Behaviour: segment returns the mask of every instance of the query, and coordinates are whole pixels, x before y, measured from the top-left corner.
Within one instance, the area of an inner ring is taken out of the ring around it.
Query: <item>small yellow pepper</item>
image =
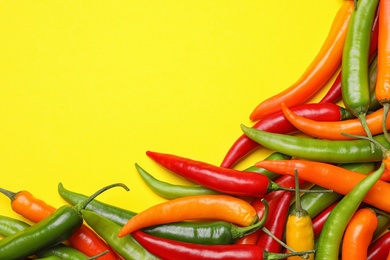
[[[286,225],[286,243],[289,247],[296,251],[301,251],[314,250],[315,245],[314,238],[314,233],[312,225],[312,221],[306,210],[302,208],[300,201],[300,191],[299,187],[298,174],[295,170],[295,177],[296,189],[295,193],[296,197],[295,208],[291,212],[288,217]],[[288,258],[288,260],[302,260],[302,256],[293,256]],[[314,254],[309,254],[307,259],[314,260]]]

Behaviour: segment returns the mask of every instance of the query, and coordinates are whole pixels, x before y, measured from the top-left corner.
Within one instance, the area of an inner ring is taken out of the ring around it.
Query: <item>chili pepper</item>
[[[373,242],[368,248],[367,259],[370,260],[381,260],[386,259],[390,251],[390,232],[386,232]]]
[[[260,220],[254,224],[246,227],[240,227],[224,221],[207,222],[182,222],[178,223],[174,226],[167,226],[171,228],[168,229],[163,225],[154,226],[145,228],[141,231],[157,236],[179,241],[192,243],[212,245],[213,244],[233,244],[236,240],[254,232],[262,227],[267,219],[269,208],[268,202],[265,200],[261,200],[265,207]]]
[[[157,179],[147,172],[137,164],[135,164],[137,171],[141,177],[148,186],[152,190],[157,194],[164,198],[168,199],[172,199],[187,196],[203,195],[210,194],[217,194],[220,193],[214,190],[209,189],[201,185],[175,185],[165,182],[161,181]]]
[[[87,260],[97,258],[95,257],[91,258],[86,255],[78,250],[72,247],[68,246],[64,244],[59,244],[42,250],[35,254],[41,257],[47,257],[52,256],[61,257],[61,259],[70,260]],[[6,237],[14,234],[25,229],[31,225],[21,220],[5,216],[0,216],[0,235]]]
[[[345,260],[351,259],[352,260],[356,260],[360,259],[365,260],[367,259],[367,254],[368,248],[372,240],[374,232],[378,224],[378,220],[376,214],[372,209],[368,208],[361,208],[356,211],[353,215],[346,228],[342,243],[342,259]]]
[[[378,69],[377,82],[375,90],[377,99],[384,109],[383,130],[386,137],[390,142],[390,137],[387,133],[386,129],[387,121],[387,116],[389,111],[390,105],[390,40],[390,3],[387,1],[379,1],[379,18],[378,53]]]
[[[86,210],[89,210],[103,216],[120,225],[124,225],[130,218],[134,217],[137,213],[134,212],[127,209],[122,208],[109,204],[100,201],[95,199],[86,206]],[[87,196],[83,194],[75,192],[65,188],[62,183],[58,183],[58,192],[61,197],[67,202],[72,205],[74,205],[86,199]]]
[[[322,231],[317,242],[316,259],[320,260],[325,259],[338,259],[340,243],[346,227],[352,217],[365,197],[373,190],[374,186],[378,181],[385,168],[384,162],[382,163],[379,169],[363,178],[345,195],[331,212],[323,227]],[[344,182],[341,184],[346,186],[349,184]],[[383,189],[380,196],[384,196]],[[353,180],[349,181],[353,183]]]
[[[285,232],[285,226],[288,216],[288,212],[291,201],[293,196],[293,192],[283,191],[277,191],[280,192],[279,207],[269,215],[268,219],[264,226],[273,236],[280,240],[283,239]],[[269,252],[280,253],[282,250],[282,245],[278,242],[271,236],[262,229],[260,232],[257,242],[257,246]]]
[[[294,175],[294,169],[298,169],[301,178],[309,182],[311,182],[325,188],[333,190],[335,192],[345,195],[349,193],[355,185],[356,185],[366,177],[366,175],[345,169],[338,166],[326,163],[303,160],[284,160],[280,161],[261,161],[257,163],[259,166],[281,174]],[[371,189],[369,193],[365,196],[364,201],[367,203],[385,211],[390,211],[390,201],[383,199],[390,195],[390,184],[379,179]],[[384,164],[382,162],[380,170]]]
[[[351,137],[342,134],[340,133],[344,133],[354,135],[365,135],[365,130],[362,126],[359,119],[351,119],[342,121],[334,122],[322,122],[309,119],[300,116],[295,114],[282,103],[282,109],[286,118],[297,128],[301,131],[311,136],[323,139],[334,140],[342,140],[351,139]],[[382,108],[366,116],[366,120],[367,126],[370,130],[373,135],[381,134],[383,130],[382,127],[382,121],[384,117],[384,109]],[[386,129],[390,129],[390,122],[387,121]]]
[[[301,251],[314,250],[314,236],[311,218],[305,209],[303,209],[300,203],[300,190],[298,177],[298,173],[299,172],[295,171],[295,186],[296,190],[295,195],[295,207],[289,215],[287,219],[286,228],[286,244],[296,251]],[[314,254],[310,254],[304,259],[309,259],[314,260]],[[288,258],[290,260],[296,260],[300,258],[300,256],[293,256]]]
[[[310,118],[314,120],[323,121],[338,121],[350,118],[352,115],[344,108],[335,104],[327,103],[320,104],[314,103],[304,104],[292,107],[291,110],[295,113],[306,118]],[[260,145],[243,134],[235,141],[226,154],[221,164],[222,167],[230,168],[241,159],[252,151],[260,146]],[[252,126],[252,128],[270,132],[288,134],[299,131],[284,117],[282,110],[265,117]]]
[[[281,92],[263,101],[254,109],[250,115],[250,120],[259,120],[266,116],[274,113],[280,111],[280,103],[284,102],[290,107],[292,107],[303,103],[311,97],[326,84],[338,68],[340,64],[347,32],[349,22],[353,9],[353,4],[349,1],[344,1],[343,5],[340,8],[335,17],[328,35],[323,44],[319,52],[312,62],[305,71],[295,83]]]
[[[160,224],[169,223],[185,220],[194,219],[211,219],[222,220],[243,226],[248,226],[254,224],[258,219],[255,209],[246,201],[229,195],[200,195],[196,196],[189,196],[175,199],[160,203],[150,207],[147,209],[142,211],[128,221],[122,228],[119,234],[119,237],[129,234],[138,229]]]
[[[206,259],[210,260],[215,259],[220,259],[229,260],[238,259],[242,260],[249,259],[253,260],[257,259],[261,260],[268,259],[281,259],[291,255],[303,255],[308,252],[298,252],[291,254],[279,254],[266,252],[261,248],[256,245],[202,245],[183,242],[160,238],[149,235],[138,230],[133,233],[134,238],[144,247],[153,254],[160,258],[168,260],[171,259],[179,259],[196,260]]]
[[[341,75],[342,75],[341,71],[340,71],[332,85],[327,92],[318,103],[334,103],[339,101],[342,99],[341,86]],[[378,11],[375,16],[375,17],[371,31],[370,47],[369,52],[369,57],[370,63],[373,62],[375,56],[376,56],[378,48],[378,33],[379,29],[378,22]]]
[[[279,190],[283,189],[288,190],[292,190],[281,186],[274,182],[264,175],[253,172],[245,172],[228,168],[220,167],[204,162],[178,156],[172,154],[156,153],[158,152],[147,151],[147,155],[152,159],[167,169],[187,179],[195,182],[204,186],[226,194],[233,195],[255,197],[262,197],[271,191]]]
[[[303,194],[300,198],[300,202],[302,206],[309,214],[310,218],[314,218],[323,211],[330,205],[335,202],[341,199],[343,195],[336,192],[328,193],[323,193],[319,192],[317,193],[307,193]],[[376,169],[376,163],[350,163],[348,164],[343,164],[338,166],[355,172],[366,174],[370,173]],[[311,189],[319,190],[326,189],[318,185],[313,185]],[[294,202],[290,207],[290,212],[295,207]]]
[[[75,206],[65,205],[59,208],[47,217],[36,224],[12,235],[0,240],[0,259],[18,259],[29,256],[36,253],[45,248],[55,245],[64,241],[67,239],[82,226],[83,220],[80,211],[92,200],[101,193],[110,188],[120,186],[127,189],[126,185],[120,184],[113,184],[100,189],[83,202]]]
[[[42,200],[36,198],[28,191],[24,190],[17,192],[13,192],[0,188],[0,192],[7,196],[11,201],[12,210],[31,221],[36,223],[41,221],[55,212],[55,208],[49,205]],[[82,225],[73,235],[68,238],[68,242],[75,248],[87,255],[92,257],[104,251],[109,250],[109,253],[105,254],[101,259],[112,260],[116,260],[116,256],[103,240],[99,237],[89,227]]]
[[[300,158],[316,161],[334,163],[346,163],[369,162],[380,162],[383,158],[382,150],[378,147],[374,147],[374,153],[371,152],[370,141],[364,140],[330,140],[314,139],[289,135],[271,133],[255,129],[242,125],[241,127],[243,131],[247,136],[269,149],[275,151]],[[383,135],[377,135],[372,138],[377,141],[387,148],[390,148],[390,146]]]
[[[314,237],[319,237],[317,236],[321,233],[323,226],[331,211],[337,205],[339,201],[336,201],[321,212],[312,220]]]
[[[153,255],[146,250],[130,235],[125,236],[119,239],[117,235],[121,228],[121,226],[102,216],[94,212],[87,210],[83,210],[82,212],[84,220],[91,226],[93,230],[107,242],[116,252],[127,260],[134,259],[134,260],[143,259],[159,259]]]
[[[368,75],[370,39],[370,35],[374,20],[378,4],[378,0],[360,0],[357,4],[356,10],[352,13],[349,24],[342,57],[342,94],[343,102],[347,109],[353,114],[358,117],[365,132],[368,137],[372,139],[372,135],[366,123],[366,116],[370,103],[370,95]]]

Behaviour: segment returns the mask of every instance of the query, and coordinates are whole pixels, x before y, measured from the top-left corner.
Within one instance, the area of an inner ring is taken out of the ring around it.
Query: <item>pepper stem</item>
[[[10,191],[2,188],[0,188],[0,193],[2,193],[6,196],[12,201],[15,200],[17,193],[15,192]]]
[[[282,190],[287,191],[295,192],[295,188],[289,188],[281,186],[278,184],[272,181],[271,180],[269,190],[272,191]],[[334,191],[329,189],[317,190],[312,190],[300,189],[300,192],[305,193],[325,193],[332,192]]]
[[[360,113],[358,117],[365,132],[366,132],[367,136],[369,139],[373,139],[372,134],[367,124],[366,119],[366,113]],[[371,151],[372,153],[376,152],[374,150],[374,145],[375,144],[371,143]]]
[[[262,227],[261,230],[268,235],[282,246],[288,250],[293,253],[298,253],[295,250],[288,246],[288,245],[278,238],[270,231],[265,227]]]
[[[231,230],[233,238],[237,239],[250,234],[263,227],[268,217],[269,209],[269,205],[267,201],[263,198],[261,201],[263,202],[265,207],[263,216],[262,217],[260,221],[258,221],[254,224],[246,227],[239,227],[232,225],[232,230]]]
[[[383,133],[388,142],[390,142],[390,136],[388,132],[387,131],[387,116],[389,112],[390,103],[386,102],[387,103],[383,103],[383,110],[384,108],[383,114],[382,127]]]
[[[124,184],[120,183],[113,183],[115,184],[108,185],[100,189],[90,196],[85,200],[75,205],[75,208],[79,211],[84,210],[87,205],[99,195],[105,191],[114,187],[118,187],[119,186],[123,188],[127,191],[131,190]]]

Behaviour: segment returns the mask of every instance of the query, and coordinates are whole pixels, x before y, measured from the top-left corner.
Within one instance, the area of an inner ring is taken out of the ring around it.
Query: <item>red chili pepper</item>
[[[293,107],[291,109],[294,113],[306,118],[318,121],[340,121],[351,117],[351,114],[344,108],[335,104],[327,103],[318,104],[316,103],[311,103],[309,104],[304,104]],[[243,134],[235,141],[225,156],[221,165],[221,167],[231,168],[235,164],[246,155],[261,145],[259,144]],[[265,117],[252,126],[253,128],[269,132],[285,134],[290,134],[298,131],[285,117],[282,111],[281,111]]]
[[[167,169],[183,177],[206,187],[231,195],[255,197],[261,197],[265,195],[270,191],[274,190],[276,184],[264,175],[252,172],[245,172],[233,169],[220,167],[203,162],[181,157],[174,155],[147,151],[147,155],[152,159]]]
[[[2,193],[11,199],[11,206],[14,211],[32,222],[38,222],[52,214],[56,209],[42,200],[35,198],[30,192],[26,191],[13,192],[0,188],[0,192]],[[114,260],[117,259],[115,254],[111,248],[93,231],[89,227],[82,225],[68,240],[72,247],[74,247],[88,256],[93,257],[107,250],[109,251],[98,259]]]
[[[334,103],[339,101],[342,99],[341,82],[341,72],[339,72],[339,73],[332,85],[329,89],[327,93],[325,95],[319,102],[320,103]],[[377,12],[374,22],[371,35],[370,45],[369,56],[370,61],[372,61],[376,54],[378,50],[378,33],[379,29],[378,22],[378,14]]]
[[[268,215],[268,218],[264,226],[266,228],[276,237],[281,240],[283,239],[285,231],[286,222],[288,217],[290,204],[294,194],[291,192],[286,191],[282,191],[280,200],[279,201],[279,206],[277,210]],[[282,247],[280,243],[279,243],[273,238],[266,233],[261,231],[257,242],[257,246],[269,252],[277,253],[282,252]]]
[[[317,237],[321,232],[323,226],[331,211],[338,203],[338,201],[332,204],[324,210],[318,215],[315,218],[314,217],[312,222],[313,224],[314,237]]]
[[[367,259],[370,260],[381,260],[386,259],[390,251],[390,232],[386,232],[377,239],[369,246],[368,250]]]
[[[188,243],[152,236],[137,230],[131,234],[146,250],[158,257],[167,260],[175,260],[179,259],[194,260],[212,260],[216,259],[231,260],[257,260],[280,259],[290,256],[287,254],[277,254],[268,252],[256,245],[204,245]],[[289,254],[291,255],[304,255],[304,252],[300,252],[295,254]]]

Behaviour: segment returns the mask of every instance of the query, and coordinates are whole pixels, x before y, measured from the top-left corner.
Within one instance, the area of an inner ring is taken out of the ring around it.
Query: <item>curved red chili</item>
[[[278,209],[269,214],[266,222],[263,226],[266,228],[277,238],[281,240],[283,239],[285,231],[285,225],[288,217],[290,204],[294,195],[292,192],[285,191],[281,191],[280,196],[279,205]],[[269,252],[273,252],[278,253],[282,251],[282,247],[280,243],[279,243],[273,238],[266,233],[261,231],[258,238],[257,245],[258,246]]]
[[[189,260],[212,260],[216,259],[231,260],[256,260],[279,259],[294,255],[303,255],[308,252],[299,252],[292,254],[277,254],[268,252],[256,245],[239,245],[235,244],[231,245],[204,245],[181,242],[152,236],[141,231],[137,230],[131,234],[144,248],[156,256],[163,259],[168,260],[184,259]]]
[[[344,108],[335,104],[329,103],[311,103],[309,104],[304,104],[293,107],[290,109],[295,113],[303,117],[319,121],[339,121],[351,118],[351,114]],[[246,155],[261,145],[243,134],[235,141],[225,156],[221,164],[221,167],[230,168]],[[282,111],[280,111],[265,117],[252,126],[252,128],[274,133],[279,133],[284,134],[298,132],[298,131],[285,117]]]
[[[271,190],[274,183],[269,178],[264,175],[252,172],[243,172],[238,170],[220,167],[203,162],[177,156],[176,155],[147,151],[146,154],[152,159],[167,169],[179,175],[206,187],[231,195],[256,197],[260,197],[266,195]]]

